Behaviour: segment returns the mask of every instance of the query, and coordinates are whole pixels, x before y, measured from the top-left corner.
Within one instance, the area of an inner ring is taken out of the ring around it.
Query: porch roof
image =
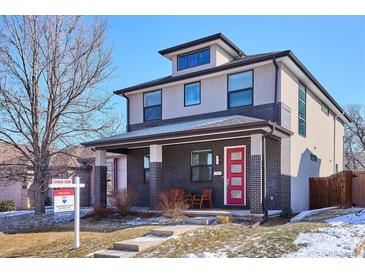
[[[257,130],[265,131],[266,128],[275,126],[275,130],[282,135],[290,136],[292,132],[271,121],[239,115],[232,115],[228,116],[205,119],[191,121],[166,125],[145,128],[124,133],[88,142],[81,144],[87,147],[108,147],[110,146],[129,147],[140,144],[155,143],[169,137],[182,138],[195,137],[203,135],[221,134],[237,132],[245,130],[259,131]]]

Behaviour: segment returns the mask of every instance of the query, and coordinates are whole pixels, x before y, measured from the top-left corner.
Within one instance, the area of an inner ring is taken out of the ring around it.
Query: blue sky
[[[107,92],[168,75],[171,73],[170,61],[158,54],[159,50],[182,43],[219,32],[223,33],[247,54],[253,54],[272,51],[291,49],[302,62],[342,106],[353,103],[365,103],[365,17],[343,16],[108,16],[110,27],[107,42],[113,44],[114,52],[114,62],[116,66],[116,77],[105,86]],[[125,118],[125,106],[121,97],[115,95],[113,99]]]

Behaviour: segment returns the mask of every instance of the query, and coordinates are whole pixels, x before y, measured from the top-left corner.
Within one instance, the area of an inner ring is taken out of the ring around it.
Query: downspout
[[[275,57],[273,57],[273,63],[275,67],[275,86],[274,90],[275,90],[274,94],[275,98],[274,97],[275,107],[275,111],[276,111],[275,115],[275,119],[276,123],[281,124],[281,120],[280,122],[278,121],[279,117],[278,97],[278,77],[279,67],[278,65]]]
[[[123,92],[122,96],[126,99],[126,103],[127,109],[126,108],[127,114],[126,128],[126,132],[129,132],[130,130],[130,110],[129,103],[129,99]]]
[[[333,137],[334,141],[333,150],[333,173],[336,173],[336,124],[337,118],[341,115],[344,115],[345,112],[344,111],[339,115],[335,114],[334,115],[334,124]]]
[[[268,216],[268,212],[266,194],[266,137],[271,134],[275,131],[276,125],[275,123],[270,123],[271,129],[271,131],[264,134],[263,133],[262,140],[262,186],[262,192],[261,190],[262,196],[262,202],[264,217],[264,221],[267,220]]]

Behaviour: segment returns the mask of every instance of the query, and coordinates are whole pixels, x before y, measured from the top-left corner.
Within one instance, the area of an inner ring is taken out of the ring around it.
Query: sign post
[[[80,238],[79,234],[80,230],[80,188],[85,186],[84,184],[80,184],[80,178],[75,176],[75,183],[72,183],[72,179],[53,179],[51,184],[48,186],[51,188],[55,188],[54,193],[54,213],[74,211],[74,248],[76,249],[80,247]]]

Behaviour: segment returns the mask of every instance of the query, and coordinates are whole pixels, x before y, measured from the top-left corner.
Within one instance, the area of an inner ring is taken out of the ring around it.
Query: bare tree
[[[365,107],[357,104],[347,106],[346,111],[352,120],[352,122],[346,125],[345,130],[345,165],[347,169],[352,170],[365,170]]]
[[[44,214],[44,193],[48,186],[50,160],[55,154],[64,152],[69,147],[94,137],[108,135],[115,131],[119,125],[116,116],[107,115],[111,113],[110,95],[100,88],[100,84],[111,77],[113,70],[111,63],[112,52],[110,47],[106,46],[105,38],[107,29],[107,22],[94,18],[85,18],[78,16],[3,16],[0,21],[0,140],[14,147],[26,160],[23,164],[31,167],[34,178],[36,214]]]

